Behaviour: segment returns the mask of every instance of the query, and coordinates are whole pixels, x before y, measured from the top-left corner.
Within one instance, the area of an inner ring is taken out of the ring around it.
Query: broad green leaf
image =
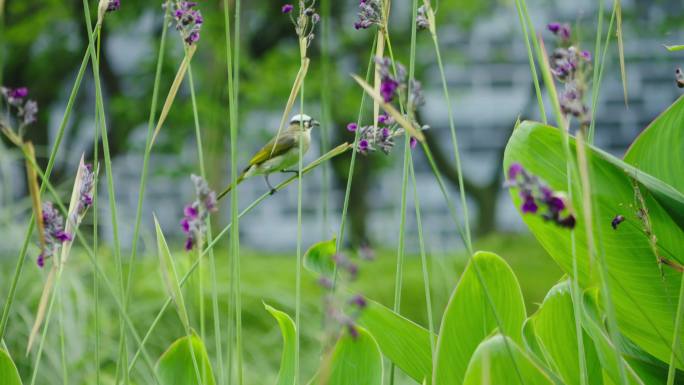
[[[534,363],[513,339],[498,334],[481,343],[473,354],[464,376],[463,385],[503,384],[510,385],[554,385],[553,380],[545,374],[541,367]],[[458,384],[452,382],[443,384]]]
[[[438,339],[433,378],[433,384],[440,385],[460,384],[463,380],[466,369],[473,353],[480,343],[497,330],[518,342],[522,341],[522,327],[526,314],[523,298],[517,279],[508,264],[500,257],[495,254],[486,252],[477,252],[472,258],[451,297],[444,314]]]
[[[665,266],[662,275],[641,221],[637,215],[638,204],[634,200],[635,193],[632,178],[638,179],[657,241],[658,252],[662,256],[681,264],[684,259],[684,233],[670,214],[681,209],[682,195],[672,187],[604,152],[590,147],[587,154],[592,177],[592,195],[594,207],[594,237],[598,242],[599,250],[605,258],[608,271],[608,282],[620,332],[656,358],[666,361],[670,358],[676,306],[681,274]],[[531,122],[523,122],[513,133],[505,151],[504,162],[505,170],[514,162],[522,164],[527,170],[543,179],[555,191],[567,191],[566,163],[561,131],[554,128]],[[540,243],[567,274],[572,274],[571,231],[543,220],[539,215],[525,214],[522,218]],[[591,272],[587,250],[585,223],[581,208],[583,196],[577,182],[572,185],[572,204],[577,220],[575,234],[580,286],[586,289],[597,285],[595,267]],[[627,219],[615,231],[611,226],[611,221],[619,213]],[[684,368],[684,349],[679,349],[677,367]],[[519,192],[512,189],[511,196],[516,207],[520,206]],[[570,138],[571,153],[575,154],[575,141]],[[574,154],[571,163],[575,168],[576,162]]]
[[[268,305],[264,304],[267,311],[275,318],[279,325],[283,339],[283,350],[277,384],[280,385],[293,385],[295,382],[296,368],[295,370],[296,338],[296,327],[294,322],[287,314]]]
[[[549,367],[562,378],[563,382],[568,385],[581,384],[580,375],[580,364],[575,322],[570,282],[564,281],[553,287],[547,294],[538,311],[530,317],[526,328],[533,326],[535,342],[538,346],[535,354],[544,360]],[[586,366],[586,374],[590,384],[600,384],[602,375],[593,343],[589,337],[583,331],[583,349]]]
[[[333,257],[336,252],[336,240],[334,237],[333,239],[319,242],[311,246],[306,252],[304,256],[304,264],[305,268],[317,274],[331,278],[334,270],[334,264]]]
[[[162,385],[197,385],[197,377],[193,363],[192,354],[190,350],[191,345],[202,375],[202,381],[201,385],[214,385],[215,383],[212,369],[205,346],[199,337],[193,334],[191,338],[187,337],[183,337],[173,342],[169,348],[161,356],[157,364],[156,369]]]
[[[680,165],[684,164],[684,97],[681,97],[659,116],[644,130],[640,134],[630,146],[624,157],[624,161],[676,188],[679,192],[684,193],[684,174]]]
[[[430,385],[432,373],[432,363],[430,347],[430,335],[429,331],[410,320],[394,312],[390,309],[376,302],[368,300],[368,305],[362,312],[358,320],[359,324],[368,330],[378,343],[383,354],[399,368],[416,381],[420,383],[424,381]]]
[[[324,360],[323,365],[314,383],[324,385],[382,385],[383,374],[382,357],[376,340],[365,329],[358,327],[358,335],[354,338],[348,333],[344,333],[337,342],[335,346],[329,361]]]
[[[22,382],[17,369],[14,363],[8,353],[4,350],[0,348],[0,379],[3,381],[0,381],[3,385],[21,385]]]
[[[649,384],[653,382],[644,382],[625,359],[624,357],[618,354],[618,350],[611,340],[609,334],[597,317],[600,317],[595,303],[598,297],[598,290],[590,290],[584,296],[582,314],[582,324],[584,329],[591,337],[595,345],[598,358],[605,374],[614,384],[622,384],[622,375],[617,361],[621,359],[625,378],[628,384]]]
[[[189,320],[183,298],[182,291],[180,287],[174,261],[172,257],[160,225],[155,215],[154,219],[157,239],[159,259],[163,278],[170,296],[173,298],[181,321],[186,329],[189,329]]]

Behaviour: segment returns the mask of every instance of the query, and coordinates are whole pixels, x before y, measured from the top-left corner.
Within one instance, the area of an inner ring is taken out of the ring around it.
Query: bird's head
[[[314,127],[319,126],[320,123],[309,116],[305,114],[297,114],[290,119],[289,125],[289,129],[295,131],[302,130],[307,131]]]

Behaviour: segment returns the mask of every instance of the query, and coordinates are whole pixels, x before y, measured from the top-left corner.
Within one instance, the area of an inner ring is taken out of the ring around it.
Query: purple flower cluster
[[[361,29],[366,29],[374,25],[382,25],[382,0],[360,0],[359,7],[358,16],[358,20],[354,24],[354,28],[358,30]]]
[[[53,256],[62,243],[72,240],[72,235],[64,231],[64,220],[58,210],[54,207],[52,203],[48,201],[42,204],[42,219],[44,231],[43,235],[45,242],[44,247],[36,260],[39,267],[43,267],[45,263],[45,260]]]
[[[555,49],[551,55],[550,60],[551,71],[557,80],[564,84],[564,89],[560,92],[559,101],[563,113],[567,116],[573,116],[578,119],[581,125],[586,127],[590,122],[590,112],[589,108],[583,101],[586,88],[585,79],[585,73],[592,60],[592,54],[588,51],[582,51],[570,44],[571,32],[570,26],[566,24],[554,23],[550,23],[547,27],[550,31],[560,39],[561,46]]]
[[[185,249],[189,251],[193,249],[207,230],[206,224],[210,214],[218,210],[216,193],[208,187],[206,180],[199,176],[192,174],[191,178],[194,185],[197,198],[194,202],[185,206],[184,211],[184,217],[181,221],[181,226],[183,231],[187,236],[185,244]]]
[[[382,58],[377,57],[375,60],[377,68],[381,78],[380,92],[385,102],[387,103],[391,102],[398,93],[401,87],[405,86],[406,76],[406,71],[404,66],[399,63],[395,63],[396,69],[396,74],[393,74],[393,63],[391,59],[386,57]]]
[[[36,116],[38,112],[38,105],[36,101],[27,98],[29,92],[26,87],[11,88],[5,87],[0,87],[0,94],[5,102],[10,106],[16,108],[16,117],[21,127],[34,123],[36,120]]]
[[[559,226],[571,229],[575,227],[576,220],[570,209],[567,201],[562,193],[555,192],[537,177],[526,170],[518,163],[513,163],[508,170],[507,187],[519,189],[522,201],[521,210],[524,214],[540,214],[544,220],[554,222]]]
[[[116,11],[120,8],[121,4],[120,5],[120,0],[109,0],[106,10],[106,12],[112,12]]]
[[[563,23],[563,24],[556,22],[552,22],[547,25],[547,29],[554,34],[559,37],[562,41],[567,42],[570,40],[571,34],[571,29],[568,23]]]
[[[172,15],[176,23],[176,28],[181,34],[185,43],[191,45],[197,42],[200,38],[200,32],[203,22],[203,18],[200,11],[195,9],[194,9],[198,3],[190,1],[173,2]]]
[[[289,3],[285,4],[281,7],[281,12],[284,14],[290,14],[290,18],[295,27],[296,34],[302,39],[306,40],[307,47],[309,46],[315,37],[314,31],[315,27],[320,21],[321,18],[314,7],[316,0],[304,0],[300,2],[300,12],[296,17],[291,15],[293,13],[295,6]]]
[[[622,215],[618,214],[612,219],[611,223],[611,227],[615,230],[617,230],[618,226],[623,222],[624,222],[626,218]]]

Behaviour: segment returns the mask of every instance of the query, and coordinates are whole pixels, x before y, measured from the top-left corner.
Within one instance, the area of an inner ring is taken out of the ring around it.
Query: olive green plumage
[[[266,143],[251,159],[248,165],[237,178],[235,186],[242,181],[255,175],[263,175],[271,193],[275,192],[268,179],[269,174],[276,172],[297,172],[297,170],[288,169],[298,164],[300,151],[299,146],[301,140],[302,153],[306,153],[310,147],[311,137],[311,128],[320,124],[307,115],[303,114],[299,114],[292,118],[287,129]],[[219,199],[226,195],[234,186],[231,184],[222,192],[218,196]]]

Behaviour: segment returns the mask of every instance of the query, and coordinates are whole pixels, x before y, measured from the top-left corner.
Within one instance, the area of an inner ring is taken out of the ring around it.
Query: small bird
[[[292,117],[286,130],[266,143],[251,159],[248,165],[237,178],[235,185],[241,183],[242,181],[255,175],[263,175],[272,195],[276,191],[270,183],[268,178],[271,173],[278,172],[289,172],[298,173],[298,170],[287,169],[299,163],[299,144],[301,140],[303,154],[307,152],[310,146],[311,138],[311,129],[316,126],[319,126],[319,122],[304,114],[299,114]],[[236,186],[231,184],[222,192],[218,195],[218,199],[222,198]]]

